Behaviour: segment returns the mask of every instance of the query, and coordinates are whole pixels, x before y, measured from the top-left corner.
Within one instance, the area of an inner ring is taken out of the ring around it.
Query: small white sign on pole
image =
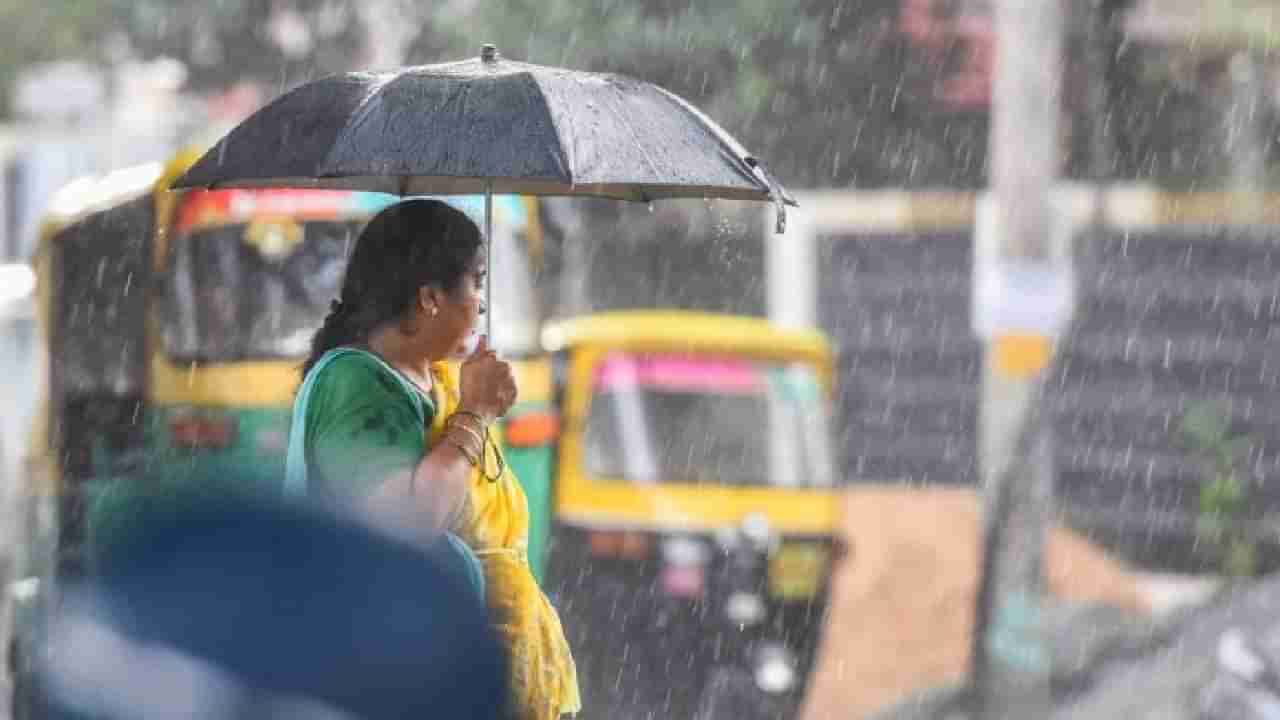
[[[998,218],[992,197],[982,197],[978,204],[975,225],[971,313],[972,327],[977,336],[986,340],[1005,335],[1033,335],[1058,338],[1069,329],[1075,304],[1076,282],[1069,254],[1040,260],[1011,259],[1000,252]],[[1056,202],[1055,233],[1074,234],[1077,223],[1077,213],[1069,213],[1066,202]],[[1072,244],[1067,236],[1067,242],[1051,243],[1052,247],[1070,248]]]

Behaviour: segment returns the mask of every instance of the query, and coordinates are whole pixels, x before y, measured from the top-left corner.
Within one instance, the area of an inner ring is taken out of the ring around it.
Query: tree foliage
[[[976,185],[982,177],[984,127],[981,117],[940,116],[930,111],[929,89],[938,70],[914,58],[896,27],[900,0],[808,0],[784,4],[760,0],[658,0],[642,3],[613,0],[515,0],[503,3],[456,2],[446,5],[382,0],[382,6],[416,29],[407,45],[406,62],[431,62],[475,54],[480,43],[492,40],[511,58],[629,74],[662,84],[697,103],[767,159],[783,179],[793,185]],[[1,0],[0,15],[10,35],[0,65],[10,70],[24,63],[66,56],[101,59],[123,44],[144,57],[165,54],[183,59],[191,69],[194,88],[210,88],[248,77],[282,89],[305,79],[359,65],[365,44],[380,41],[367,35],[355,2],[348,0],[210,0],[200,3],[175,3],[164,0],[50,0],[38,9],[12,0]],[[272,23],[283,7],[304,24],[311,40],[304,52],[289,54],[272,34]]]
[[[0,0],[0,88],[5,91],[0,96],[0,107],[7,108],[10,89],[22,67],[30,64],[65,59],[95,60],[102,56],[107,40],[101,28],[113,26],[113,18],[103,16],[111,13],[102,0],[49,0],[35,4],[21,0]]]
[[[625,2],[621,0],[517,0],[506,4],[478,4],[471,28],[482,28],[453,49],[473,52],[478,41],[493,40],[510,56],[537,62],[634,75],[660,84],[698,104],[767,160],[778,175],[794,186],[977,185],[983,176],[985,119],[938,113],[930,92],[941,68],[913,52],[898,29],[900,0],[801,0],[791,3],[751,0]]]
[[[278,91],[322,74],[363,66],[373,58],[389,56],[408,63],[426,63],[474,55],[482,42],[494,42],[509,58],[638,76],[669,88],[700,106],[764,159],[786,184],[796,187],[980,187],[985,181],[987,114],[945,110],[935,95],[939,82],[976,51],[962,42],[949,40],[931,52],[924,51],[903,32],[908,14],[947,5],[920,0],[645,0],[508,0],[499,4],[465,0],[429,4],[407,0],[213,0],[46,0],[40,3],[0,0],[0,84],[9,85],[17,67],[32,62],[72,56],[95,61],[127,51],[142,57],[172,55],[188,63],[194,90],[215,89],[248,78]],[[1108,128],[1116,134],[1115,177],[1192,186],[1225,174],[1230,159],[1220,151],[1222,100],[1177,72],[1169,53],[1123,44],[1116,56],[1121,87],[1115,95]],[[1202,14],[1209,26],[1233,35],[1242,23],[1264,29],[1258,14],[1272,11],[1262,0],[1220,0]],[[1076,65],[1067,84],[1068,129],[1077,131],[1063,142],[1078,162],[1086,111],[1077,98],[1092,79]],[[1241,41],[1260,42],[1255,32]]]

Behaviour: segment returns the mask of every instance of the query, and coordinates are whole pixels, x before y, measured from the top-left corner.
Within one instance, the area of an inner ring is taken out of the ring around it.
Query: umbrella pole
[[[492,230],[492,216],[493,212],[492,201],[492,182],[487,182],[485,192],[485,233],[486,255],[485,298],[485,334],[491,346],[493,342],[492,329],[493,306],[491,301],[493,277],[492,270],[494,248]]]

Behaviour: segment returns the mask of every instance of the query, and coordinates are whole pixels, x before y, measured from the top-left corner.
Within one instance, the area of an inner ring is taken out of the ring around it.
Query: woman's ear
[[[419,304],[423,312],[429,317],[434,317],[438,315],[441,304],[443,294],[437,288],[430,286],[423,286],[419,288],[418,296]]]

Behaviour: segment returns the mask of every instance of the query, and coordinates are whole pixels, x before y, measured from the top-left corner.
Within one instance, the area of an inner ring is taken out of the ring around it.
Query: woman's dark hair
[[[479,228],[465,213],[439,200],[418,198],[403,201],[387,207],[369,222],[359,237],[349,260],[340,296],[333,304],[324,324],[314,335],[310,354],[302,369],[304,376],[325,352],[340,346],[362,342],[377,328],[401,318],[415,300],[422,286],[435,286],[452,293],[475,261],[483,240]]]

